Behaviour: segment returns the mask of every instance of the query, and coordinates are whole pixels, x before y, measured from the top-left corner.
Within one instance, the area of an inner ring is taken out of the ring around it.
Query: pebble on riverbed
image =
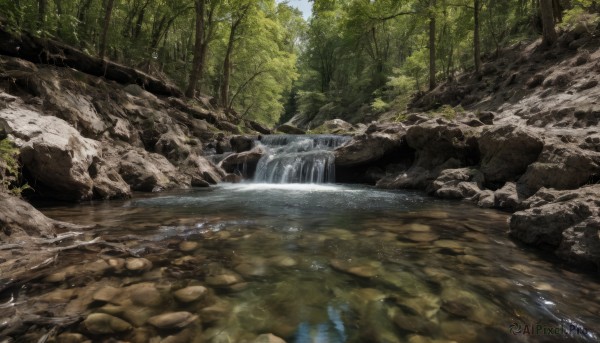
[[[198,319],[198,316],[192,314],[192,313],[184,311],[174,312],[166,313],[152,317],[148,319],[148,323],[156,327],[161,329],[165,329],[182,328],[190,324],[194,321]]]
[[[83,324],[88,331],[93,334],[111,334],[124,332],[129,330],[133,327],[129,323],[121,319],[107,314],[101,313],[94,313],[89,315],[83,322]]]
[[[177,300],[181,302],[186,303],[192,302],[197,300],[204,296],[207,292],[207,288],[203,286],[191,286],[175,291],[174,295]]]
[[[152,262],[144,258],[128,258],[125,265],[128,270],[133,271],[146,271],[151,269],[152,267]]]

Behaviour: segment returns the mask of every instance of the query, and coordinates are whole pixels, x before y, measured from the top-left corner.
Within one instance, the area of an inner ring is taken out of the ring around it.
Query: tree
[[[430,4],[429,31],[429,89],[432,90],[435,88],[436,84],[436,42],[435,44],[436,36],[436,15],[435,10],[436,0],[431,0]]]
[[[543,32],[543,39],[542,44],[546,46],[551,46],[557,41],[558,37],[555,28],[555,24],[553,4],[553,0],[539,0],[540,10],[542,22]]]
[[[204,59],[205,55],[203,50],[204,46],[205,32],[204,34],[205,26],[205,14],[206,0],[196,0],[195,3],[196,22],[195,27],[195,44],[193,61],[188,86],[186,93],[186,97],[194,97],[198,81],[200,79],[204,63]]]
[[[231,14],[229,36],[226,50],[223,62],[223,72],[220,89],[220,105],[226,109],[230,109],[229,96],[230,81],[232,70],[232,57],[235,41],[237,38],[237,34],[243,21],[246,17],[251,6],[252,2],[249,1],[244,3],[237,9],[234,8]]]
[[[107,41],[107,37],[110,26],[110,21],[112,13],[115,0],[107,0],[105,11],[104,19],[101,37],[99,47],[99,56],[102,60],[105,57]]]
[[[474,26],[473,30],[474,32],[473,43],[474,59],[475,71],[478,75],[481,70],[481,63],[480,40],[480,27],[479,18],[480,4],[480,0],[473,0],[474,20]]]

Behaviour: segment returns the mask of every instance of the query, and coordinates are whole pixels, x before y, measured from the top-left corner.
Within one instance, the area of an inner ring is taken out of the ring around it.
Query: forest
[[[464,71],[480,72],[482,61],[497,58],[503,49],[525,39],[536,38],[543,33],[547,42],[557,40],[555,25],[566,28],[584,20],[589,23],[597,22],[598,3],[591,0],[504,0],[500,1],[486,0],[313,0],[313,14],[306,22],[301,12],[284,1],[266,0],[73,0],[1,0],[0,5],[2,19],[12,31],[26,30],[39,36],[55,38],[93,55],[138,68],[150,74],[174,81],[189,97],[204,94],[214,97],[222,107],[244,118],[257,120],[270,125],[285,121],[298,114],[305,118],[323,117],[328,119],[340,117],[357,122],[368,113],[392,110],[402,113],[414,93],[428,90]]]

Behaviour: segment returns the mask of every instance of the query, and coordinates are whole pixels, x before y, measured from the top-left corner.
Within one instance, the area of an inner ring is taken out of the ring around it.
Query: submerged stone
[[[148,323],[158,328],[163,329],[182,328],[188,325],[197,319],[198,319],[198,316],[192,314],[192,313],[184,311],[179,312],[174,312],[166,313],[152,317],[148,319]]]
[[[188,302],[192,302],[197,300],[204,296],[207,292],[207,288],[203,286],[190,286],[185,288],[178,290],[174,293],[175,298],[181,302],[187,303]]]
[[[219,287],[230,286],[239,282],[243,281],[241,277],[235,273],[229,271],[222,274],[213,276],[208,276],[205,280],[208,285],[215,287]]]
[[[275,256],[269,259],[269,262],[281,267],[292,267],[296,265],[297,265],[297,261],[293,258],[288,256],[280,255],[282,256]]]
[[[128,258],[126,261],[126,268],[131,271],[146,271],[151,269],[152,267],[152,263],[148,260],[144,258]]]
[[[199,244],[197,242],[185,241],[184,241],[179,244],[179,250],[183,252],[189,252],[193,251],[198,248]]]
[[[101,313],[94,313],[89,315],[83,322],[83,324],[87,330],[91,333],[96,334],[111,334],[118,333],[130,330],[132,327],[129,323],[121,319],[107,314]]]
[[[252,343],[287,343],[283,339],[274,335],[269,333],[270,334],[263,334],[258,336]]]

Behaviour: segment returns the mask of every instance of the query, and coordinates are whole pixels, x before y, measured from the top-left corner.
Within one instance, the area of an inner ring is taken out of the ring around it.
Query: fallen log
[[[75,69],[84,73],[108,79],[124,85],[131,84],[136,84],[149,92],[159,96],[182,97],[183,93],[174,85],[135,69],[89,55],[80,50],[61,42],[47,38],[39,38],[27,32],[13,32],[8,30],[4,22],[0,19],[0,54],[24,59],[37,64],[47,64],[59,67],[67,67]]]

